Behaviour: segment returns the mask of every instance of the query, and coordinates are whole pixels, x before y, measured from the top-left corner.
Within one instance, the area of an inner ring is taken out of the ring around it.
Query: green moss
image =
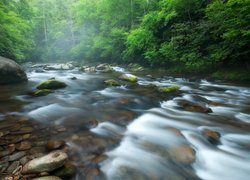
[[[37,90],[34,94],[34,96],[38,96],[36,97],[41,96],[45,96],[53,92],[52,90],[48,89],[43,89],[41,90]]]
[[[176,85],[171,85],[171,86],[159,88],[159,91],[162,92],[167,93],[174,92],[178,92],[180,89],[180,87]]]
[[[48,80],[43,82],[37,86],[37,89],[58,89],[66,87],[67,85],[63,82],[56,80]]]
[[[105,80],[104,83],[109,86],[120,86],[120,83],[117,81],[113,79],[108,79],[110,80]]]
[[[131,74],[124,74],[120,76],[120,79],[134,83],[136,83],[138,80],[139,79],[135,76]]]

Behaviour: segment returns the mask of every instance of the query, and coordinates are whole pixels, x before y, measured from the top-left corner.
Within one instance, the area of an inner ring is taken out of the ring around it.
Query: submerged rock
[[[56,176],[44,176],[42,177],[34,178],[31,180],[62,180],[62,179]]]
[[[217,132],[207,128],[204,128],[202,131],[203,136],[212,144],[219,144],[220,140],[220,133]]]
[[[65,144],[65,141],[61,140],[49,140],[46,145],[47,149],[52,150],[58,149],[62,148]]]
[[[120,86],[120,83],[117,81],[113,79],[107,79],[109,80],[105,80],[104,83],[109,86]]]
[[[17,83],[27,81],[27,77],[26,74],[18,64],[12,60],[5,58],[0,56],[0,84],[6,84]]]
[[[170,85],[172,86],[164,87],[159,88],[160,93],[161,92],[168,93],[175,92],[179,92],[180,88],[179,86],[175,85]]]
[[[20,151],[31,149],[31,147],[32,147],[30,142],[28,141],[25,141],[21,142],[16,145],[16,149]]]
[[[187,145],[180,145],[182,146],[172,147],[168,150],[168,152],[169,154],[172,159],[172,160],[183,163],[187,163],[187,164],[191,163],[195,161],[195,150],[189,146]]]
[[[67,154],[62,151],[55,151],[39,158],[36,158],[28,162],[23,168],[23,169],[22,173],[25,174],[39,173],[46,172],[50,172],[63,166],[65,163],[68,157]]]
[[[176,102],[178,106],[186,110],[187,111],[195,112],[206,113],[211,113],[212,111],[212,109],[207,107],[204,103],[195,103],[187,100],[181,99],[175,99],[174,101]]]
[[[37,86],[37,89],[58,89],[66,87],[67,85],[63,82],[56,80],[48,80],[43,82]]]
[[[52,174],[60,177],[65,177],[63,178],[67,177],[71,177],[75,175],[76,171],[76,166],[70,163],[65,164],[63,167],[62,167],[53,172],[52,173]]]
[[[40,89],[42,90],[37,90],[36,93],[35,91],[33,95],[37,97],[41,96],[45,96],[51,93],[53,93],[53,91],[49,89]]]
[[[133,82],[134,83],[138,81],[138,77],[134,75],[130,74],[124,74],[119,77],[119,78],[126,81]]]

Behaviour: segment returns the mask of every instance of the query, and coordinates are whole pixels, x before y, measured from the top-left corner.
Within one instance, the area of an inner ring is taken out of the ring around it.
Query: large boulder
[[[0,84],[6,84],[17,83],[27,81],[27,77],[26,74],[18,64],[12,60],[5,58],[0,56]]]

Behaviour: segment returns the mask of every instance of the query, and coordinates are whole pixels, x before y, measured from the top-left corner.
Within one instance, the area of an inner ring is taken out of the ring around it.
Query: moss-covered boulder
[[[179,86],[175,85],[170,85],[172,86],[164,87],[159,88],[160,93],[161,92],[168,93],[175,92],[179,92],[180,88]]]
[[[109,86],[120,86],[121,84],[117,81],[113,79],[107,79],[109,80],[105,80],[104,83]]]
[[[123,80],[135,83],[135,82],[139,81],[138,80],[137,76],[130,74],[124,74],[119,77],[122,81]]]
[[[52,90],[48,89],[43,89],[35,91],[33,95],[37,97],[41,96],[45,96],[53,92]]]
[[[51,79],[53,80],[48,80],[43,82],[37,86],[37,89],[58,89],[63,88],[67,86],[66,83],[56,80]]]

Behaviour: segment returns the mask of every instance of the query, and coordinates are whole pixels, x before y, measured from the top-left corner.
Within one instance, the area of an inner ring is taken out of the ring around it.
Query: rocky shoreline
[[[56,127],[50,127],[39,123],[33,120],[28,117],[20,116],[7,116],[4,120],[0,121],[0,175],[1,173],[0,179],[6,179],[10,180],[21,179],[28,179],[40,177],[45,177],[54,174],[56,169],[65,172],[59,172],[61,177],[66,177],[74,176],[76,169],[75,165],[72,164],[69,159],[67,154],[69,149],[63,140],[55,140],[52,138],[54,133],[55,134],[61,133],[66,130],[65,128],[60,126]],[[71,173],[66,172],[64,165],[68,167],[68,164],[71,164]],[[58,176],[57,179],[61,179]]]

